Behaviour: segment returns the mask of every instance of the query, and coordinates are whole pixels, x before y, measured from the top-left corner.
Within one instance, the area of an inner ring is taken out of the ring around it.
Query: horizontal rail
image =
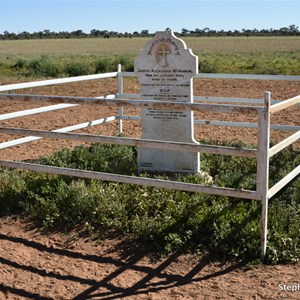
[[[124,93],[123,94],[119,94],[118,97],[119,98],[135,99],[140,99],[142,98],[141,94],[140,94]]]
[[[268,196],[269,200],[271,198],[285,186],[292,180],[297,176],[300,174],[300,166],[299,164],[296,168],[287,175],[271,188],[268,191]]]
[[[270,106],[270,112],[271,114],[283,110],[300,103],[300,95],[297,96],[292,98],[276,104]]]
[[[68,83],[83,81],[90,80],[102,79],[105,78],[116,77],[118,73],[116,72],[109,72],[111,73],[97,74],[89,75],[72,77],[55,79],[47,80],[32,82],[23,83],[0,86],[0,92],[7,91],[22,89],[37,87],[52,85]]]
[[[118,118],[115,116],[110,116],[112,117],[101,118],[101,119],[83,123],[66,127],[62,128],[53,131],[51,132],[62,133],[77,130],[89,127],[98,125],[116,120]],[[6,142],[0,143],[0,149],[4,149],[18,145],[38,140],[43,138],[44,137],[30,136],[29,137],[21,138],[14,140]]]
[[[200,125],[221,126],[231,127],[252,128],[258,128],[258,123],[242,122],[232,122],[213,120],[210,121],[206,120],[194,120],[194,124],[196,125]],[[274,130],[297,131],[300,130],[300,126],[284,125],[275,124],[271,124],[270,127],[273,131]],[[140,121],[142,117],[138,116],[128,115],[124,115],[120,117],[120,119],[125,120],[136,121]]]
[[[208,121],[210,120],[194,120],[194,124],[202,125],[219,126],[235,127],[250,128],[258,128],[258,123],[242,122],[231,122],[214,120]],[[300,130],[300,126],[283,125],[275,124],[271,124],[270,127],[273,130],[279,130],[292,131],[296,131]]]
[[[237,98],[223,97],[219,97],[201,96],[194,96],[193,98],[194,102],[208,102],[223,103],[225,102],[230,103],[234,103],[253,104],[258,104],[263,105],[264,103],[263,99],[244,98]]]
[[[300,138],[300,129],[299,131],[295,133],[289,137],[279,143],[275,145],[271,148],[269,150],[269,158],[273,156],[290,145],[296,141]]]
[[[137,77],[137,73],[133,72],[128,72],[124,71],[126,72],[121,72],[121,76],[124,77]]]
[[[55,79],[47,80],[32,82],[23,83],[0,86],[0,92],[7,91],[37,87],[59,84],[75,82],[105,78],[116,77],[118,74],[118,72],[109,72],[111,73],[96,74],[81,76],[72,77]],[[193,78],[222,79],[235,79],[258,80],[277,80],[298,81],[300,80],[300,76],[278,75],[267,75],[245,74],[226,74],[204,73],[200,73],[196,75]],[[135,72],[120,72],[122,77],[135,77],[137,76]]]
[[[130,184],[134,184],[153,187],[180,190],[191,192],[212,194],[213,195],[218,195],[255,200],[260,200],[255,191],[243,190],[237,190],[230,188],[213,187],[174,181],[156,179],[133,176],[114,174],[73,169],[69,168],[64,168],[42,165],[19,162],[0,160],[0,166],[10,168],[14,168],[33,171],[37,172],[50,173],[69,176],[93,179],[99,180],[116,182]]]
[[[116,99],[116,94],[110,94],[106,95],[97,97],[94,98],[98,99]]]
[[[254,112],[256,113],[263,110],[263,107],[251,106],[242,106],[223,104],[204,104],[180,102],[171,102],[151,100],[139,100],[117,99],[100,99],[88,97],[62,96],[30,95],[32,94],[0,94],[0,99],[5,98],[10,100],[29,101],[49,101],[54,103],[59,102],[76,103],[81,102],[89,104],[96,104],[112,106],[125,106],[151,108],[155,108],[159,109],[161,108],[173,110],[188,110],[203,111],[240,113],[243,112]]]
[[[263,99],[242,98],[219,97],[201,96],[200,96],[193,96],[193,99],[194,103],[199,102],[201,103],[204,102],[227,103],[234,103],[253,104],[259,104],[263,105],[264,102]],[[138,99],[142,99],[142,95],[140,94],[132,94],[126,93],[128,94],[121,94],[120,97],[121,98]],[[273,103],[277,103],[282,100],[273,100]]]
[[[167,141],[150,140],[142,139],[138,139],[119,137],[100,136],[98,135],[83,134],[65,133],[57,131],[38,130],[30,129],[12,128],[0,127],[0,133],[8,134],[25,135],[32,135],[45,138],[58,139],[72,140],[76,140],[94,143],[115,144],[130,146],[151,148],[178,151],[182,150],[190,152],[198,152],[216,154],[231,155],[247,157],[256,157],[256,149],[236,148],[232,147],[216,146],[199,144],[189,143],[183,143]]]
[[[249,74],[226,74],[206,73],[199,73],[194,76],[194,78],[217,79],[232,79],[253,80],[270,80],[289,81],[300,81],[300,76],[284,75],[269,75]]]
[[[141,121],[142,117],[141,119],[141,116],[125,115],[123,115],[118,118],[124,120],[137,121]]]
[[[15,112],[5,114],[1,114],[0,116],[0,120],[3,121],[4,120],[16,118],[31,115],[36,114],[58,110],[67,108],[77,106],[77,104],[56,104],[58,105],[53,105],[37,108],[26,110]]]
[[[216,103],[240,103],[248,105],[258,104],[261,105],[265,104],[263,99],[249,98],[240,98],[220,97],[200,96],[194,96],[193,99],[194,103],[204,103],[202,102],[211,103],[209,102]],[[142,98],[141,94],[134,94],[124,93],[126,94],[121,94],[118,96],[115,97],[117,98],[140,99]],[[272,99],[271,102],[273,104],[284,102],[285,100]],[[300,106],[300,103],[298,103],[297,106]]]
[[[247,98],[237,98],[223,97],[219,97],[199,96],[194,96],[193,98],[196,103],[200,102],[200,103],[204,102],[223,103],[240,103],[248,105],[257,104],[264,105],[264,101],[263,99]],[[287,100],[282,100],[275,99],[271,100],[271,102],[273,105],[279,103],[286,101]],[[300,106],[299,102],[297,105]]]
[[[300,126],[294,125],[285,125],[275,124],[271,124],[270,127],[270,129],[275,130],[292,131],[296,131],[300,130]]]
[[[199,73],[194,76],[194,78],[211,79],[232,79],[253,80],[270,80],[289,81],[300,81],[300,76],[288,75],[269,75],[249,74],[227,74],[207,73]],[[137,77],[137,74],[134,72],[122,72],[122,76],[127,77]]]

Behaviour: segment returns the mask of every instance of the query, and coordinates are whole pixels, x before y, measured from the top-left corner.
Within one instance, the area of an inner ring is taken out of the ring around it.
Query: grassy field
[[[120,38],[102,39],[104,38],[70,39],[28,40],[0,41],[0,55],[31,55],[54,54],[86,54],[109,55],[134,54],[136,56],[150,38]],[[300,49],[300,37],[183,37],[182,39],[186,42],[187,46],[192,49],[195,54],[199,55],[203,52],[224,53],[233,54],[243,52],[275,52],[286,51],[299,53]]]
[[[0,77],[60,77],[81,75],[111,71],[115,71],[118,63],[123,64],[123,69],[129,71],[133,70],[133,61],[149,38],[129,38],[89,39],[61,39],[6,41],[0,41]],[[264,74],[279,74],[300,75],[300,37],[187,37],[183,39],[199,58],[199,71],[206,73],[241,73]]]

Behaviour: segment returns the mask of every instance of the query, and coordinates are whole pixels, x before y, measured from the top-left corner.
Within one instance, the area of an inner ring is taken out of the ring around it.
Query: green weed
[[[130,54],[114,55],[97,55],[93,54],[87,55],[70,55],[44,54],[40,56],[18,56],[0,57],[0,76],[5,76],[42,77],[66,77],[109,72],[113,72],[117,70],[117,65],[121,63],[123,71],[134,71],[134,55]],[[211,51],[213,52],[204,52],[196,53],[199,57],[199,72],[206,73],[266,74],[279,74],[300,75],[300,51],[262,52],[237,52],[233,54],[225,52]]]
[[[23,211],[37,219],[47,228],[81,228],[87,232],[97,232],[102,238],[112,231],[132,234],[151,249],[161,253],[168,253],[178,250],[208,252],[218,258],[232,258],[255,261],[259,258],[260,234],[261,204],[256,201],[229,198],[224,196],[218,196],[125,184],[121,184],[103,181],[77,179],[65,176],[49,175],[41,173],[1,170],[0,175],[0,206],[2,215]],[[269,245],[267,253],[267,262],[272,263],[300,261],[300,233],[299,229],[300,207],[300,180],[299,176],[269,202]],[[137,173],[136,158],[136,150],[131,147],[95,144],[89,147],[80,146],[73,149],[64,149],[37,161],[43,164],[82,169],[131,175]],[[255,189],[256,163],[254,159],[206,154],[201,154],[202,170],[213,176],[213,184],[240,189]],[[289,148],[271,159],[271,184],[277,181],[300,162],[300,153]],[[191,174],[175,176],[177,181],[204,184],[205,179]],[[246,146],[240,143],[223,143],[223,145],[237,147]],[[156,175],[155,178],[174,180],[174,177]]]

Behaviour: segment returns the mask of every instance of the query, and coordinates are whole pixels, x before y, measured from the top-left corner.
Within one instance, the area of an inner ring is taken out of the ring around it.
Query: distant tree
[[[118,32],[113,31],[109,31],[109,33],[108,31],[109,37],[117,37],[118,36]]]
[[[148,30],[145,29],[140,32],[136,31],[132,33],[125,32],[124,34],[119,32],[104,30],[92,29],[88,34],[79,29],[71,32],[66,31],[56,32],[51,31],[48,29],[44,29],[46,30],[31,33],[26,31],[16,34],[12,32],[4,31],[0,36],[1,40],[33,39],[67,38],[101,37],[107,38],[114,37],[128,37],[151,36]],[[241,30],[226,30],[218,30],[218,31],[205,27],[202,29],[197,28],[194,30],[189,30],[185,28],[182,29],[181,32],[175,32],[175,35],[190,36],[300,36],[299,27],[294,24],[290,24],[292,25],[278,29],[263,29],[259,30],[255,28],[251,29],[242,28]],[[171,31],[171,28],[167,27],[165,31]]]
[[[239,36],[240,34],[241,33],[237,30],[234,30],[233,35],[235,36]]]
[[[190,31],[188,29],[184,28],[181,30],[182,35],[185,36],[189,35],[190,33]]]
[[[148,36],[149,34],[149,30],[142,30],[141,33],[142,36]]]
[[[19,38],[22,39],[30,39],[31,35],[29,32],[25,31],[23,31],[23,32],[19,34]]]
[[[101,31],[101,36],[102,34],[104,38],[108,39],[110,37],[109,32],[108,30],[103,30],[105,31]]]
[[[45,37],[49,37],[50,35],[50,30],[46,29],[43,31],[43,36]]]
[[[75,30],[77,31],[73,31],[71,34],[76,37],[83,37],[85,35],[83,31],[81,30]]]
[[[100,30],[94,29],[92,31],[91,29],[90,35],[97,37],[99,37],[101,34]]]
[[[226,32],[223,30],[221,30],[217,32],[217,35],[220,36],[226,36]]]
[[[59,36],[62,38],[70,39],[69,38],[71,37],[71,33],[66,31],[62,31],[64,32],[59,32]]]
[[[11,40],[18,39],[18,37],[15,33],[11,33],[7,31],[4,31],[4,36],[3,34],[4,39]]]
[[[201,29],[197,28],[195,29],[195,33],[197,36],[201,36],[203,33],[203,31]]]
[[[297,35],[299,32],[299,27],[293,24],[294,25],[290,25],[289,28],[289,33],[292,35]]]

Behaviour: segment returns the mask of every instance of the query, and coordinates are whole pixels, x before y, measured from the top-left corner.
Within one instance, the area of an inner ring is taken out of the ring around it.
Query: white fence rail
[[[116,72],[110,72],[112,73],[96,74],[92,75],[80,76],[64,78],[49,80],[39,81],[24,83],[12,84],[10,85],[0,86],[0,92],[7,91],[37,87],[47,86],[52,85],[69,83],[76,82],[91,80],[92,80],[115,77],[118,73]]]
[[[22,135],[27,137],[6,142],[0,144],[0,149],[3,149],[42,138],[62,139],[115,144],[148,147],[158,149],[167,149],[185,151],[249,157],[255,157],[257,161],[257,183],[255,191],[201,185],[123,175],[55,167],[12,161],[0,160],[0,167],[15,168],[80,177],[97,179],[165,188],[177,189],[187,191],[227,196],[262,201],[261,257],[266,255],[267,239],[268,200],[272,197],[294,178],[300,174],[300,166],[298,166],[271,188],[269,188],[269,158],[298,140],[300,136],[300,126],[293,126],[270,124],[271,115],[292,106],[299,106],[300,95],[285,101],[271,100],[271,92],[265,92],[263,99],[228,98],[195,96],[194,103],[169,102],[142,100],[139,94],[123,94],[123,78],[137,76],[132,72],[122,72],[119,64],[117,72],[41,81],[0,86],[0,92],[10,92],[0,94],[0,101],[4,99],[26,101],[47,101],[58,104],[19,112],[0,115],[0,120],[4,120],[41,113],[53,110],[62,109],[83,103],[115,106],[119,107],[118,115],[104,118],[51,131],[45,130],[0,127],[0,134]],[[129,106],[143,108],[149,107],[176,110],[189,110],[205,112],[221,112],[238,114],[242,112],[251,112],[258,115],[258,123],[240,122],[227,122],[215,120],[206,121],[202,120],[195,120],[195,124],[202,124],[216,126],[229,126],[258,128],[258,148],[254,149],[227,147],[210,145],[139,139],[72,133],[72,131],[117,120],[119,124],[119,133],[123,132],[123,120],[140,120],[140,116],[124,116],[124,108]],[[99,79],[117,76],[118,82],[118,90],[116,94],[96,98],[63,96],[47,96],[23,94],[10,94],[13,90],[82,81]],[[222,74],[198,74],[195,78],[211,78],[255,80],[300,80],[300,76],[285,76]],[[292,135],[270,149],[270,129],[297,131]]]

